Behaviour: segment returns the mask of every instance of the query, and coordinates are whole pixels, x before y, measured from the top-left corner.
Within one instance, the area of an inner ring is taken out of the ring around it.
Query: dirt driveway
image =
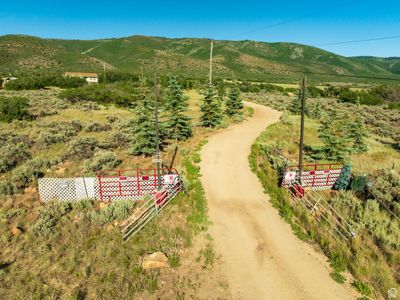
[[[246,104],[254,108],[254,115],[250,120],[230,127],[209,138],[201,153],[201,167],[202,179],[208,201],[210,218],[213,223],[210,230],[215,242],[217,254],[221,255],[223,271],[227,276],[234,299],[317,299],[355,299],[355,292],[348,287],[338,284],[330,278],[326,257],[316,251],[309,245],[297,239],[293,234],[289,225],[280,218],[276,209],[271,206],[256,176],[250,169],[248,161],[251,146],[259,134],[269,125],[279,120],[280,113],[264,106],[248,103]]]

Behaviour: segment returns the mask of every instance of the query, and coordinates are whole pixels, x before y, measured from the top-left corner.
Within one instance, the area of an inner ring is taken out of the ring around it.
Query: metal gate
[[[157,190],[157,168],[142,170],[144,169],[131,170],[116,170],[102,171],[97,175],[98,180],[100,201],[109,202],[115,200],[119,200],[130,199],[137,200],[142,198],[146,195],[154,195]],[[161,188],[168,187],[179,175],[176,169],[162,169],[160,174],[161,184]]]
[[[307,164],[303,166],[303,170],[301,178],[303,188],[309,188],[313,190],[331,189],[334,185],[338,179],[342,170],[342,165],[338,164]],[[286,188],[290,187],[295,181],[297,177],[298,173],[298,166],[292,166],[287,168],[283,175],[282,186]]]

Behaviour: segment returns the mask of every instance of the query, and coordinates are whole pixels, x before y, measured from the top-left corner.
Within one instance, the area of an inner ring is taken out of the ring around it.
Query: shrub
[[[371,295],[371,291],[370,287],[366,284],[362,282],[358,281],[354,281],[352,284],[357,290],[359,292],[363,295],[367,296]]]
[[[31,154],[28,151],[28,147],[23,143],[19,143],[15,145],[13,144],[7,144],[4,146],[0,148],[0,152],[2,153],[0,157],[0,172],[10,171],[11,170],[19,163],[31,158]]]
[[[0,196],[6,196],[15,194],[17,191],[17,189],[13,182],[6,180],[2,180],[4,181],[0,181]]]
[[[10,82],[6,85],[6,89],[11,90],[33,90],[42,89],[48,86],[54,86],[62,88],[75,88],[80,87],[86,84],[86,80],[82,78],[72,77],[65,77],[60,74],[45,74],[41,74],[23,75],[17,79]]]
[[[117,201],[113,202],[108,206],[104,209],[99,211],[92,211],[88,213],[89,219],[94,223],[99,225],[103,225],[110,222],[117,220],[123,220],[128,217],[135,206],[135,201],[123,200],[125,201],[121,201]]]
[[[29,99],[22,97],[0,97],[0,121],[9,123],[14,120],[19,120],[30,119],[31,117],[28,111],[29,103]]]
[[[350,165],[344,165],[341,172],[339,177],[334,186],[335,189],[338,190],[346,190],[350,183],[351,177],[351,170],[352,170]]]
[[[92,101],[97,102],[103,104],[115,104],[121,106],[129,106],[133,102],[134,98],[132,95],[132,91],[129,92],[123,89],[117,88],[113,86],[102,84],[95,85],[90,85],[73,89],[69,89],[64,91],[59,94],[60,97],[73,103],[84,101]]]
[[[101,150],[101,151],[96,152],[92,158],[84,162],[84,166],[87,172],[95,172],[99,171],[103,169],[111,169],[115,168],[121,164],[122,160],[118,159],[113,152]]]
[[[88,132],[95,132],[106,131],[111,130],[111,126],[108,124],[101,123],[99,122],[91,121],[86,125],[85,130]]]
[[[49,166],[48,162],[44,161],[44,159],[36,158],[29,161],[13,170],[12,176],[12,180],[18,189],[26,188],[30,183],[35,183],[37,179],[44,176],[44,168],[48,168]]]
[[[34,232],[38,235],[43,235],[51,233],[55,226],[62,216],[66,215],[72,208],[71,204],[67,202],[57,201],[52,201],[39,208],[39,216],[32,228],[33,232]]]
[[[70,122],[59,122],[53,121],[48,123],[41,126],[47,129],[46,131],[41,131],[39,135],[39,143],[42,143],[47,146],[52,144],[69,141],[72,137],[76,136],[82,129],[82,125],[80,121],[74,120]]]
[[[74,157],[79,159],[83,159],[85,158],[87,159],[91,157],[99,146],[99,141],[94,137],[79,137],[79,138],[70,142],[69,145],[66,155],[66,157]]]
[[[116,116],[114,115],[110,115],[106,116],[106,118],[107,122],[112,123],[114,123],[120,119]]]

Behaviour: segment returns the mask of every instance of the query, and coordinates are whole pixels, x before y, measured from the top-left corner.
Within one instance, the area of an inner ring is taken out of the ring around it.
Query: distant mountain
[[[44,39],[36,37],[23,35],[5,35],[0,37],[0,73],[7,73],[14,72],[18,70],[50,69],[64,71],[101,71],[105,63],[108,70],[113,69],[126,72],[139,72],[142,67],[145,71],[149,71],[155,61],[161,73],[165,74],[172,72],[191,77],[207,77],[210,40],[191,38],[180,38],[174,39],[158,37],[136,36],[121,38],[94,40],[78,40]],[[302,72],[381,77],[395,77],[400,79],[400,58],[354,57],[345,57],[313,47],[294,43],[268,43],[245,40],[243,41],[215,41],[214,48],[214,64],[215,76],[241,79],[262,80],[282,80],[287,81],[299,78]],[[341,81],[345,78],[314,75],[313,78],[322,80],[327,79]]]

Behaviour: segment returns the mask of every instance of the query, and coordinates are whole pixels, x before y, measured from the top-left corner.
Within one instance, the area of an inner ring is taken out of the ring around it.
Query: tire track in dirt
[[[330,278],[328,265],[324,256],[309,245],[297,239],[293,234],[289,225],[280,218],[276,209],[270,204],[256,175],[251,171],[248,160],[251,145],[262,131],[269,125],[279,120],[280,113],[267,107],[251,103],[245,103],[254,109],[253,117],[243,123],[234,125],[212,136],[201,152],[201,166],[202,180],[208,201],[209,215],[213,224],[210,230],[215,242],[217,254],[221,256],[223,272],[228,279],[234,299],[341,299],[356,299],[356,293],[347,286],[337,284]]]

